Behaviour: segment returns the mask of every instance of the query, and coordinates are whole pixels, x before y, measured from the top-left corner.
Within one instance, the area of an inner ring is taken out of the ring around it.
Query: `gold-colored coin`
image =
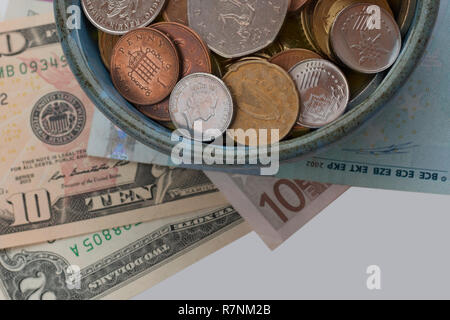
[[[276,142],[285,138],[289,133],[298,119],[299,113],[299,96],[294,82],[287,72],[280,67],[263,60],[249,60],[251,61],[240,62],[233,65],[223,79],[230,90],[235,102],[235,118],[229,129],[241,129],[251,135],[253,128],[253,133],[256,140],[251,139],[247,136],[241,135],[234,135],[232,138],[240,144],[249,146],[264,145]],[[267,129],[267,134],[266,138],[260,129]],[[272,135],[272,130],[278,130],[278,136]],[[264,142],[259,139],[267,138]]]
[[[109,71],[110,67],[112,52],[115,45],[120,38],[120,36],[108,34],[100,30],[98,30],[98,44],[101,57],[104,64]]]
[[[300,13],[300,28],[304,35],[308,43],[312,49],[314,51],[318,53],[322,53],[312,33],[312,16],[316,2],[316,0],[310,0],[302,9]]]
[[[414,17],[417,3],[417,0],[388,0],[389,4],[393,11],[396,19],[401,31],[402,37],[406,35],[411,25],[411,23]]]
[[[291,16],[287,18],[278,36],[277,40],[281,45],[284,50],[298,48],[302,48],[312,50],[315,48],[310,44],[304,31],[301,24],[300,18],[297,14],[296,16]]]
[[[222,57],[213,52],[210,52],[211,61],[212,65],[212,73],[218,77],[221,78],[225,75],[226,71],[226,66],[232,64],[232,59]]]
[[[347,68],[343,68],[342,70],[344,73],[346,77],[349,84],[350,92],[350,99],[354,98],[356,96],[361,92],[368,86],[375,76],[374,74],[365,74],[357,72]]]
[[[233,66],[237,63],[249,61],[259,60],[262,61],[267,61],[268,59],[262,56],[246,56],[248,57],[244,57],[237,60],[231,60],[224,64],[224,69],[226,74],[230,69]]]
[[[283,46],[277,41],[276,40],[273,42],[267,47],[262,50],[257,52],[253,54],[254,56],[259,57],[266,59],[268,59],[273,56],[284,50]]]
[[[335,60],[333,53],[332,53],[329,41],[329,34],[334,21],[339,13],[345,8],[353,4],[363,2],[359,0],[318,0],[315,4],[313,12],[311,17],[312,21],[312,34],[321,52],[331,59]],[[390,7],[386,0],[364,0],[363,3],[373,4],[385,9],[394,16]]]
[[[158,123],[170,130],[176,130],[176,128],[174,124],[170,121],[166,122],[160,122]]]

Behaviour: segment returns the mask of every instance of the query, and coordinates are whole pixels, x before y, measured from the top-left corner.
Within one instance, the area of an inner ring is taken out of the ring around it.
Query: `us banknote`
[[[8,20],[22,17],[26,16],[30,16],[49,13],[53,11],[53,5],[51,1],[50,2],[34,0],[4,0],[0,1],[3,2],[4,16],[3,18]]]
[[[447,56],[450,51],[450,1],[441,1],[439,17],[428,49],[424,58],[412,76],[394,98],[385,106],[381,112],[357,131],[338,143],[314,155],[292,163],[282,164],[278,176],[282,178],[309,180],[335,184],[443,194],[450,194],[450,106],[450,81],[448,75],[450,71],[450,61]],[[147,163],[173,164],[169,157],[149,148],[129,137],[122,131],[109,123],[101,114],[94,116],[97,130],[90,137],[88,154]],[[237,170],[233,173],[250,174],[259,174],[259,170]],[[234,171],[231,166],[229,172]]]
[[[144,221],[186,213],[227,204],[225,199],[202,172],[151,165],[146,165],[114,160],[95,159],[87,156],[86,151],[94,107],[77,83],[61,50],[52,14],[8,21],[0,24],[0,40],[7,44],[0,48],[0,248],[29,244],[96,231],[108,227]]]
[[[254,176],[205,171],[207,175],[240,213],[254,230],[262,239],[271,250],[275,249],[346,191],[350,187],[298,180],[282,179],[271,177]]]
[[[124,299],[134,296],[249,232],[249,227],[232,207],[222,207],[145,223],[133,224],[107,229],[88,235],[60,240],[53,242],[19,248],[0,250],[0,299],[25,300],[39,300]]]

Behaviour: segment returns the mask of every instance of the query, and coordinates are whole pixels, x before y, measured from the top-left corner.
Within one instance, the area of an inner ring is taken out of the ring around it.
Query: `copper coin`
[[[338,15],[332,26],[330,34],[330,40],[333,51],[340,61],[350,68],[358,72],[371,74],[381,72],[392,66],[396,60],[400,52],[402,43],[401,38],[401,33],[396,21],[390,13],[381,7],[364,3],[357,3],[343,9]],[[379,22],[377,22],[376,16],[379,16]]]
[[[165,21],[170,22],[175,22],[180,23],[186,25],[188,25],[187,2],[187,0],[168,0],[167,3],[165,10],[163,12],[163,17]]]
[[[98,43],[99,47],[100,55],[104,64],[108,70],[110,69],[111,59],[113,48],[120,38],[120,36],[108,34],[100,30],[98,30]]]
[[[308,0],[291,0],[290,5],[288,9],[288,12],[295,12],[299,10]]]
[[[157,17],[164,6],[165,0],[93,0],[82,0],[81,3],[86,16],[95,27],[107,33],[118,35],[122,35],[132,30],[143,27],[151,23]]]
[[[162,22],[153,25],[150,27],[162,32],[170,38],[176,46],[181,62],[181,76],[184,77],[190,74],[200,72],[207,73],[211,73],[212,69],[209,53],[209,49],[197,33],[188,27],[179,23],[169,22]],[[142,106],[137,106],[137,109],[152,119],[160,121],[170,121],[169,106],[169,97],[168,97],[158,104]]]
[[[287,72],[277,65],[261,60],[248,60],[250,61],[240,62],[232,66],[223,79],[225,83],[229,88],[232,94],[236,104],[235,113],[235,118],[230,127],[234,132],[230,130],[228,133],[237,142],[242,145],[256,146],[257,145],[265,145],[277,142],[287,136],[297,121],[299,113],[299,96],[294,82]],[[238,133],[239,128],[250,134],[253,134],[253,140],[251,136],[246,136]],[[278,137],[272,136],[273,130],[278,130]]]
[[[289,72],[292,67],[298,63],[308,59],[321,59],[320,55],[312,51],[305,49],[292,49],[281,52],[273,57],[268,61],[282,67],[285,71]]]
[[[129,101],[141,105],[148,105],[158,103],[167,97],[175,86],[179,77],[180,69],[179,57],[175,46],[165,34],[157,30],[148,28],[141,28],[130,32],[124,36],[119,40],[114,48],[111,61],[111,72],[112,80],[116,88],[123,97]]]

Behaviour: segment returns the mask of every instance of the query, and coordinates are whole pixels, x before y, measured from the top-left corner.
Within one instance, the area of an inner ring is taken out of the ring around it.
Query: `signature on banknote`
[[[380,155],[405,154],[409,153],[413,149],[420,147],[412,142],[400,144],[393,144],[388,146],[369,148],[347,148],[341,149],[345,152],[350,152],[362,155],[373,155],[377,156]]]

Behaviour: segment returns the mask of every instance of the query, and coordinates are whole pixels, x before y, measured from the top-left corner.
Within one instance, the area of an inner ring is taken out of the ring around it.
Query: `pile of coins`
[[[184,129],[185,135],[196,140],[210,141],[231,129],[256,129],[279,130],[276,138],[268,137],[268,143],[300,136],[336,121],[345,112],[368,97],[382,80],[386,70],[394,64],[401,50],[402,36],[408,30],[415,7],[415,1],[356,0],[124,0],[82,0],[84,13],[99,30],[99,51],[105,65],[110,71],[113,83],[120,94],[146,116],[171,129]],[[233,136],[237,143],[245,145],[265,144],[260,140],[250,141],[247,137],[239,138]],[[216,134],[206,136],[201,134],[213,128]],[[194,123],[202,123],[199,130]]]

